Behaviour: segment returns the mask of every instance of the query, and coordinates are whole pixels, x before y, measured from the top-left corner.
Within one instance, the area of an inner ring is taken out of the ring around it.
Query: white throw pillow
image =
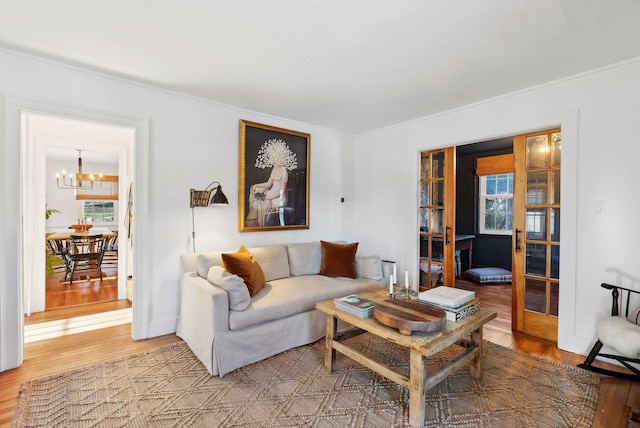
[[[208,281],[225,290],[229,297],[229,309],[236,311],[243,311],[250,305],[250,295],[247,286],[242,278],[227,271],[221,266],[212,266],[209,270],[207,277]]]
[[[372,256],[356,256],[356,272],[358,277],[361,277],[376,280],[381,280],[384,278],[382,268],[382,262],[380,257],[376,255]]]

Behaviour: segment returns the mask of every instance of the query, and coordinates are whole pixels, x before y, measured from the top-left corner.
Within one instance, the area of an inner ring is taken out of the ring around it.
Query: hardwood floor
[[[127,300],[111,300],[111,301],[89,304],[79,305],[71,307],[54,309],[36,313],[24,318],[25,326],[52,321],[67,319],[73,317],[83,316],[129,308],[132,308],[132,304]]]
[[[488,323],[484,331],[484,338],[497,344],[550,360],[571,365],[576,365],[584,361],[584,356],[557,349],[556,343],[517,333],[511,332],[511,284],[498,284],[484,285],[462,278],[456,278],[456,287],[474,291],[480,299],[483,306],[493,308],[497,313],[497,318]],[[640,383],[622,380],[606,376],[601,376],[599,400],[593,426],[606,428],[627,427],[628,418],[632,409],[636,412],[640,409]],[[619,371],[619,367],[600,362],[595,364]]]
[[[45,310],[48,311],[54,309],[63,308],[80,305],[93,304],[118,300],[117,285],[117,265],[115,266],[103,266],[102,272],[104,277],[101,281],[94,278],[89,278],[80,276],[71,284],[67,281],[63,281],[64,273],[64,269],[56,269],[53,277],[46,278],[46,289]]]
[[[23,365],[18,368],[0,373],[0,426],[10,426],[15,409],[19,387],[22,382],[43,377],[135,353],[182,340],[172,334],[141,341],[132,341],[131,336],[131,323],[119,326],[47,340],[32,343],[25,345],[25,356]],[[593,427],[604,427],[608,428],[627,427],[627,420],[631,409],[640,409],[640,384],[602,376],[600,384],[600,394]],[[481,301],[487,306],[494,305],[499,306],[499,318],[488,324],[484,330],[484,338],[498,344],[523,352],[561,363],[575,365],[584,360],[583,356],[559,350],[554,343],[511,332],[505,329],[504,313],[509,313],[510,319],[510,310],[497,303],[481,297]],[[67,312],[67,316],[73,316],[72,312],[84,310],[80,307],[53,311],[59,315]],[[482,296],[482,291],[498,293],[498,289],[479,287],[478,295]]]
[[[456,278],[456,288],[470,290],[476,292],[476,296],[480,298],[483,307],[491,308],[497,312],[497,318],[491,321],[490,324],[497,329],[507,332],[511,332],[511,309],[512,301],[511,292],[512,284],[494,284],[485,286],[462,278]]]

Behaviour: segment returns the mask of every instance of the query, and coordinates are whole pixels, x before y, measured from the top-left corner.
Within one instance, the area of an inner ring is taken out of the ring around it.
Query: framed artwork
[[[309,229],[309,187],[310,157],[310,134],[275,127],[246,121],[240,119],[239,156],[239,232],[288,230],[295,229]]]

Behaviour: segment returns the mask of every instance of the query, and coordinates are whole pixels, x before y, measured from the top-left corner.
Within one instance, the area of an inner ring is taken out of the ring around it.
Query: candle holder
[[[396,290],[393,291],[395,291],[394,296],[397,298],[408,300],[417,300],[418,293],[410,287],[406,285],[402,287],[401,287]]]

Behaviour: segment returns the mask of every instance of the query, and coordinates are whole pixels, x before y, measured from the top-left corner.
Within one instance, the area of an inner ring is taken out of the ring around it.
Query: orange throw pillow
[[[322,259],[320,271],[321,275],[336,277],[341,277],[356,278],[357,274],[355,264],[355,259],[358,246],[358,243],[346,244],[337,244],[324,241],[320,241],[321,245]]]
[[[251,297],[261,289],[265,282],[265,277],[262,268],[254,257],[243,244],[236,253],[224,253],[221,255],[224,268],[229,272],[242,278],[247,286]]]

